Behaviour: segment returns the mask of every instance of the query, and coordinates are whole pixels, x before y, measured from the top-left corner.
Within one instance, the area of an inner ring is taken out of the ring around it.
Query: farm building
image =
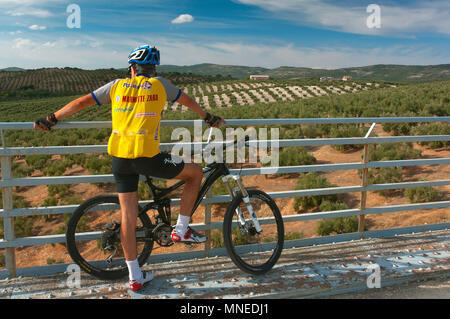
[[[269,76],[267,75],[250,75],[250,80],[268,80],[269,78]]]

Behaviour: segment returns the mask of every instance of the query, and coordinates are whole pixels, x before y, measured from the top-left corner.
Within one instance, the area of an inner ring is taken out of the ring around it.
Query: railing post
[[[16,277],[16,263],[15,248],[10,247],[5,249],[5,257],[6,269],[9,273],[9,277]],[[13,208],[13,198],[12,187],[3,187],[2,190],[2,202],[5,215]],[[4,217],[4,238],[6,242],[11,241],[15,239],[14,228],[14,217]],[[11,158],[8,156],[1,156],[0,160],[2,176],[2,180],[6,180],[11,179],[12,175],[11,171]]]
[[[363,152],[363,161],[364,167],[362,171],[362,187],[365,189],[361,193],[360,207],[361,213],[358,220],[358,230],[361,234],[361,238],[365,237],[364,236],[365,220],[364,210],[366,209],[367,191],[365,190],[368,185],[368,171],[367,164],[369,161],[369,144],[365,144]],[[365,139],[369,137],[376,123],[372,123],[372,124],[367,133]]]
[[[211,203],[210,205],[209,203],[205,205],[205,210],[204,223],[208,228],[211,224]],[[205,257],[209,257],[209,252],[211,248],[211,231],[212,230],[208,229],[204,232],[207,237],[207,241],[205,243]],[[207,192],[205,197],[207,198],[211,197],[211,190],[210,188]]]

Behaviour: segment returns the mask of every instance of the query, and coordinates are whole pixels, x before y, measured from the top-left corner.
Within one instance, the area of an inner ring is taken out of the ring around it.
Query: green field
[[[376,89],[374,82],[369,85],[363,82],[350,84],[353,89],[360,88],[357,92],[348,91],[344,94],[333,93],[329,88],[330,84],[316,83],[309,81],[287,81],[253,82],[236,80],[180,86],[190,95],[198,99],[200,104],[205,107],[204,100],[207,96],[209,103],[209,111],[226,119],[263,118],[375,117],[382,116],[394,117],[421,116],[448,116],[450,112],[450,104],[448,94],[450,90],[450,81],[421,84],[404,85],[396,87],[381,85]],[[4,132],[6,146],[80,145],[91,145],[106,144],[110,133],[110,129],[72,129],[70,130],[55,130],[50,133],[30,130],[12,130]],[[0,102],[1,122],[33,122],[38,118],[60,108],[78,96],[65,96],[48,98]],[[280,138],[350,137],[364,136],[367,128],[356,125],[304,125],[300,126],[280,126]],[[399,135],[450,134],[448,124],[411,124],[383,124],[384,131]],[[100,165],[86,162],[91,156],[83,154],[63,157],[65,161],[44,161],[41,165],[45,170],[44,174],[57,175],[76,162],[88,166],[92,173],[104,172]],[[94,105],[63,121],[110,121],[110,105],[99,106]],[[197,115],[189,110],[183,110],[179,103],[167,103],[163,119],[169,120],[178,119],[198,119]],[[28,176],[34,171],[33,160],[27,159],[28,166],[16,165],[15,176]],[[260,102],[252,91],[260,92],[264,91],[272,96],[273,102]],[[295,96],[288,87],[301,87],[312,96],[307,98]],[[162,127],[161,142],[170,142],[173,128]],[[226,105],[223,98],[220,103],[214,102],[214,96],[222,97],[228,95],[230,106]],[[315,96],[310,87],[320,87],[326,95]],[[277,97],[270,89],[284,89],[284,93]],[[232,93],[238,93],[242,99],[241,106]],[[252,105],[244,97],[244,92],[253,99]],[[448,144],[440,142],[432,146],[439,147]],[[334,87],[338,87],[337,83],[333,83]],[[252,85],[260,85],[254,89]]]
[[[328,117],[427,116],[448,116],[450,112],[450,100],[448,94],[450,90],[450,81],[405,85],[394,87],[382,84],[377,89],[374,82],[368,85],[364,82],[343,83],[326,83],[306,81],[275,81],[254,83],[249,81],[240,81],[236,80],[181,86],[179,87],[198,100],[200,105],[213,113],[228,119],[253,118],[311,118]],[[6,146],[74,145],[81,144],[97,144],[106,143],[108,136],[108,129],[85,129],[65,131],[56,130],[51,133],[29,131],[6,131],[5,136]],[[33,122],[38,118],[60,108],[78,96],[53,97],[0,102],[0,122]],[[302,127],[282,127],[283,138],[299,137],[299,129],[304,137],[323,137],[330,136],[333,126],[309,125]],[[64,121],[110,121],[110,105],[99,106],[94,105],[71,117],[64,119]],[[168,102],[163,118],[167,120],[180,119],[198,119],[197,115],[191,111],[183,109],[180,104]],[[385,129],[396,134],[410,134],[413,127],[423,135],[427,130],[420,130],[415,123],[410,124],[385,124]],[[300,87],[312,97],[305,98],[297,97],[287,87]],[[256,91],[262,96],[262,90],[271,95],[273,102],[269,102],[266,97],[265,103],[260,101],[251,91]],[[166,128],[162,135],[162,142],[168,142],[171,128]],[[321,87],[325,95],[319,96],[307,87]],[[345,94],[334,93],[326,87],[340,87]],[[284,89],[284,95],[276,96],[270,89]],[[241,106],[233,94],[238,94],[242,100]],[[222,95],[227,95],[230,105],[226,105]],[[251,97],[253,104],[249,103],[244,94]],[[220,104],[214,100],[214,96],[220,97]],[[209,102],[209,108],[204,104],[206,96]],[[352,90],[344,90],[344,86],[351,86]],[[361,88],[352,93],[359,85]],[[217,87],[217,92],[214,91],[213,86]],[[257,84],[260,88],[252,88]]]

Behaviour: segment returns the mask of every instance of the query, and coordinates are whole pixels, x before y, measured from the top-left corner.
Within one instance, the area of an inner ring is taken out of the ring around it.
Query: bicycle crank
[[[166,247],[170,246],[174,244],[171,238],[172,227],[171,226],[164,223],[159,223],[153,230],[153,237],[156,242],[162,247]]]

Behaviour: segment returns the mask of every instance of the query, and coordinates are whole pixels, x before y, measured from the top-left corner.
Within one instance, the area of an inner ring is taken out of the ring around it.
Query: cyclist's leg
[[[118,193],[121,210],[121,222],[120,235],[122,246],[124,251],[125,259],[128,261],[135,260],[137,257],[136,236],[135,231],[137,222],[138,208],[138,194],[136,190],[135,192],[123,193]]]
[[[138,191],[133,191],[135,192],[118,193],[121,210],[121,223],[120,234],[121,242],[129,274],[129,280],[130,288],[134,289],[145,281],[149,281],[153,279],[153,272],[142,272],[137,258],[136,228],[138,212]]]
[[[198,195],[202,178],[202,168],[196,164],[190,163],[186,163],[182,172],[174,178],[186,181],[184,186],[180,204],[180,213],[174,230],[172,233],[172,240],[177,241],[202,242],[206,241],[206,237],[192,231],[189,227],[191,213]]]
[[[190,215],[199,191],[202,178],[202,170],[199,165],[192,163],[184,163],[182,158],[162,152],[151,158],[142,158],[136,159],[136,171],[142,174],[168,179],[177,179],[185,181],[185,185],[183,191],[180,204],[181,208],[181,215],[190,217]]]
[[[175,177],[175,179],[185,180],[185,184],[181,198],[180,206],[180,214],[184,216],[190,216],[195,203],[195,201],[198,195],[202,178],[202,171],[201,167],[196,164],[192,163],[186,163],[183,169],[180,174]]]
[[[160,153],[152,158],[143,158],[137,159],[132,163],[136,163],[136,171],[141,174],[168,179],[177,179],[185,181],[181,198],[180,208],[181,212],[177,222],[176,229],[180,230],[179,235],[184,236],[188,227],[191,213],[198,195],[202,178],[202,168],[196,164],[183,162],[182,158],[165,153]],[[206,240],[204,237],[202,240]]]
[[[120,236],[125,258],[129,271],[129,280],[138,280],[143,277],[137,259],[136,232],[136,228],[138,212],[138,195],[137,191],[139,178],[139,175],[132,170],[131,167],[132,160],[112,157],[112,171],[115,178],[121,211],[121,219]]]

